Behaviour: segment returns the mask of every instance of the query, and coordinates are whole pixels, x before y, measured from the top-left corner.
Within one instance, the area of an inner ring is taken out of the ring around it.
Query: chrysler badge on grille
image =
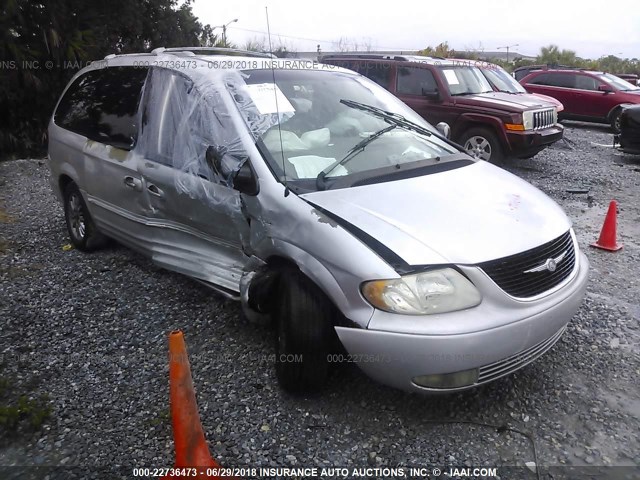
[[[544,263],[538,266],[528,270],[524,271],[524,273],[528,273],[541,272],[547,270],[550,272],[554,272],[561,261],[566,257],[567,251],[565,251],[554,258],[547,259]]]

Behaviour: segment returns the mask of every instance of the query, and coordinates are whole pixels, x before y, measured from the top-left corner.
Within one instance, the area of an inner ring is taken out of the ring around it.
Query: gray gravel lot
[[[47,393],[53,405],[52,417],[38,433],[2,444],[0,464],[167,467],[173,463],[173,443],[168,411],[167,332],[179,328],[185,332],[203,425],[214,457],[227,466],[268,466],[521,465],[534,460],[531,442],[521,435],[472,424],[442,423],[460,420],[509,426],[532,434],[541,465],[614,465],[640,468],[640,277],[640,159],[595,144],[611,144],[612,135],[606,128],[567,123],[566,140],[528,160],[511,162],[505,168],[536,185],[560,203],[572,219],[581,247],[593,265],[587,297],[562,340],[540,360],[511,376],[475,390],[453,395],[429,397],[396,391],[370,381],[353,365],[337,369],[323,396],[292,397],[279,390],[273,371],[271,330],[241,321],[238,305],[220,297],[190,279],[155,267],[146,259],[117,244],[90,255],[62,248],[68,243],[61,207],[51,195],[45,160],[20,160],[0,164],[0,204],[11,218],[1,219],[0,250],[0,350],[5,374],[35,394]],[[598,236],[610,199],[619,201],[618,232],[625,249],[612,254],[587,247]],[[589,194],[567,193],[573,187],[587,187]],[[522,470],[517,478],[535,478]]]

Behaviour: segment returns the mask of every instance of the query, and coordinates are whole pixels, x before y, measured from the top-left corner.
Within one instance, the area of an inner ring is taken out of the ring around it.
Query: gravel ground
[[[539,361],[504,379],[465,393],[432,397],[403,393],[372,382],[353,365],[338,369],[322,396],[292,397],[279,390],[273,372],[271,330],[241,321],[238,305],[219,297],[191,279],[154,267],[148,260],[117,244],[91,255],[63,248],[68,242],[61,206],[51,197],[45,160],[20,160],[0,164],[0,205],[8,213],[0,221],[0,347],[5,375],[35,396],[45,392],[52,402],[53,415],[39,432],[5,442],[0,450],[0,465],[53,465],[167,467],[173,464],[173,445],[168,410],[167,332],[180,327],[185,332],[203,425],[214,457],[227,466],[269,466],[522,465],[535,459],[530,439],[522,435],[458,421],[505,425],[532,434],[541,466],[628,466],[634,475],[640,465],[640,398],[638,382],[640,371],[640,279],[640,158],[624,155],[607,146],[613,137],[607,129],[568,123],[564,141],[529,160],[513,162],[505,167],[542,189],[562,205],[572,219],[581,247],[592,263],[591,278],[586,299],[561,341]],[[625,249],[612,254],[587,247],[599,233],[610,199],[619,201],[618,232]],[[568,188],[588,188],[589,194],[568,194]],[[512,478],[536,478],[522,470]]]

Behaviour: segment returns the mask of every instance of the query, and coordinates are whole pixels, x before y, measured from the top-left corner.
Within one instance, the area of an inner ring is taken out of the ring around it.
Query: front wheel
[[[318,391],[325,385],[328,374],[329,366],[327,357],[330,351],[332,335],[332,315],[335,309],[321,290],[299,271],[287,268],[280,276],[278,290],[278,301],[275,310],[277,326],[276,353],[276,375],[281,386],[286,390],[292,392]]]
[[[611,118],[611,128],[613,129],[614,133],[620,133],[621,127],[621,120],[622,108],[618,108],[612,113]]]
[[[493,132],[484,128],[472,128],[463,134],[459,142],[470,156],[482,160],[494,163],[498,162],[502,160],[502,150],[498,140]]]

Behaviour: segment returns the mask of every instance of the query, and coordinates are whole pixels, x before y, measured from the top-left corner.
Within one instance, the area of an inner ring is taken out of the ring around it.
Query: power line
[[[341,41],[332,41],[302,37],[295,36],[275,33],[273,33],[272,36],[301,40],[333,45],[337,45]],[[229,30],[238,30],[247,32],[256,33],[267,35],[267,32],[263,31],[243,28],[233,26],[235,27],[229,27]],[[376,49],[388,50],[409,51],[416,51],[421,49],[419,48],[401,48],[381,47],[377,46]],[[356,42],[346,41],[341,42],[348,45],[353,45],[354,47],[361,46]]]

